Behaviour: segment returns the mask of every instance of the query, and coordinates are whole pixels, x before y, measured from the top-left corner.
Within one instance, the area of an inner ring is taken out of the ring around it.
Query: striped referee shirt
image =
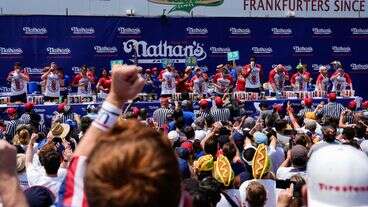
[[[213,118],[215,122],[220,121],[229,121],[231,114],[230,115],[230,110],[227,108],[212,108],[210,113]]]
[[[12,140],[16,132],[16,128],[18,124],[18,120],[11,120],[7,122],[5,132],[5,137],[8,142],[12,143]]]
[[[204,119],[206,119],[209,115],[210,117],[210,112],[208,111],[195,110],[194,112],[195,118],[199,118],[200,117]]]
[[[331,117],[335,119],[339,119],[340,117],[340,115],[345,109],[343,105],[339,103],[335,102],[330,102],[324,106],[323,107],[321,111],[316,114],[321,115],[325,117],[327,117],[325,116]]]
[[[174,110],[167,108],[158,108],[160,109],[156,109],[153,114],[153,118],[155,122],[157,122],[159,127],[160,127],[164,124],[167,123],[167,115],[174,112],[172,111]]]

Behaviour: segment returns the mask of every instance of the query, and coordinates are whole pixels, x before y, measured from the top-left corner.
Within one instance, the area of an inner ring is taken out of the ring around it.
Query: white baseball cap
[[[321,148],[314,153],[313,153],[307,165],[307,171],[308,179],[307,183],[308,193],[308,207],[323,207],[342,206],[346,207],[359,206],[368,206],[368,156],[361,151],[347,145],[331,145]]]

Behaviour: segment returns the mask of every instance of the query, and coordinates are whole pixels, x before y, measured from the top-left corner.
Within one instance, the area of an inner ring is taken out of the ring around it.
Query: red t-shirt
[[[112,81],[110,76],[106,77],[101,77],[98,82],[99,85],[102,86],[103,89],[110,89],[111,85],[111,81]]]

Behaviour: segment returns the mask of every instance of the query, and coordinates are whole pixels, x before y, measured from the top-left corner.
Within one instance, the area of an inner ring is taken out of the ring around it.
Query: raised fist
[[[122,106],[122,104],[128,100],[135,98],[139,92],[143,89],[144,85],[144,80],[138,73],[137,66],[133,65],[127,66],[129,65],[113,65],[112,72],[112,80],[110,92],[108,97],[108,101],[118,106]]]

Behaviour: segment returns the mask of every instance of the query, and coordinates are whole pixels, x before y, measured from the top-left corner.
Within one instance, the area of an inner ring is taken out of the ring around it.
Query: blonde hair
[[[30,134],[28,130],[27,129],[23,129],[21,130],[15,134],[14,138],[13,139],[13,144],[16,145],[28,145],[28,144],[30,140]]]

